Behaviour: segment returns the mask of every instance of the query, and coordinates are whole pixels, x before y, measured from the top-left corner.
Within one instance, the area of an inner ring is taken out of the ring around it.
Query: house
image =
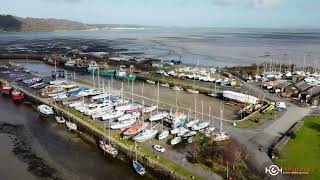
[[[301,81],[300,81],[294,84],[295,87],[301,92],[302,92],[310,88],[311,87],[312,87],[310,84],[303,80]]]
[[[308,101],[313,97],[314,97],[320,94],[320,86],[313,86],[309,88],[299,93],[301,94],[299,94],[300,100],[303,100],[307,102]]]
[[[275,89],[279,89],[281,91],[279,92],[284,92],[286,87],[289,87],[287,86],[291,85],[291,83],[287,81],[283,81],[281,82],[280,82],[276,85],[274,87]]]

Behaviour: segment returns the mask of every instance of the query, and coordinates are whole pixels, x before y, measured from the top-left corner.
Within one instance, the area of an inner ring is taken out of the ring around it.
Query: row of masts
[[[290,57],[290,61],[289,64],[281,63],[279,62],[281,61],[270,60],[268,63],[266,62],[257,65],[257,69],[256,70],[257,74],[261,73],[270,72],[288,72],[301,71],[313,73],[319,73],[320,71],[320,64],[318,59],[313,61],[312,65],[308,64],[307,66],[306,61],[306,56],[304,56],[303,64],[298,65],[296,64],[292,64],[292,60]]]

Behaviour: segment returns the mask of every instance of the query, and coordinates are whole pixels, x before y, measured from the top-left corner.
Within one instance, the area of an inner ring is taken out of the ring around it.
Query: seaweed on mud
[[[34,175],[41,178],[48,179],[57,180],[61,180],[61,178],[56,176],[57,171],[53,168],[46,164],[46,162],[35,154],[30,146],[23,137],[22,132],[25,126],[21,125],[17,125],[6,123],[0,123],[0,133],[14,135],[15,137],[13,141],[14,146],[12,151],[21,161],[26,162],[28,166],[27,170],[33,174]]]

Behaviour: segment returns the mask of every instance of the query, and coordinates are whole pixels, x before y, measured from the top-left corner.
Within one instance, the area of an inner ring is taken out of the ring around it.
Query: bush
[[[288,135],[291,139],[295,139],[296,137],[296,133],[292,131],[291,132],[290,131]]]

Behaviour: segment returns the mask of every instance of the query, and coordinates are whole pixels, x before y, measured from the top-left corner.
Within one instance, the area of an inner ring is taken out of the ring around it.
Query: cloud
[[[242,6],[254,8],[271,8],[279,5],[283,3],[286,0],[212,0],[213,5],[216,6]]]

